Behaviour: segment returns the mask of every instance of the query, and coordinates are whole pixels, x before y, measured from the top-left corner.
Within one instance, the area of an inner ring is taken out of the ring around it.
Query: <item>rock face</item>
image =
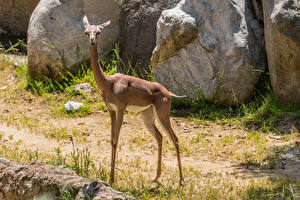
[[[15,35],[19,35],[23,36],[26,35],[28,24],[31,14],[37,5],[39,1],[40,0],[3,0],[5,1],[0,1],[0,34],[3,33],[9,33],[9,32]]]
[[[98,51],[101,57],[113,48],[115,40],[119,37],[119,9],[115,1],[107,0],[75,0],[71,1],[61,0],[41,0],[31,16],[28,31],[28,63],[29,69],[34,78],[38,78],[42,76],[46,76],[49,78],[59,78],[59,72],[63,72],[70,70],[78,64],[88,59],[89,55],[89,43],[87,37],[84,33],[84,29],[82,19],[85,14],[87,15],[91,24],[101,24],[111,19],[111,25],[101,33],[98,44]]]
[[[109,187],[105,182],[93,181],[79,177],[72,171],[62,166],[56,167],[35,162],[28,164],[19,164],[0,157],[0,200],[11,200],[20,199],[25,200],[40,199],[55,200],[58,196],[63,195],[63,193],[67,194],[67,188],[74,199],[78,200],[91,199],[95,200],[106,199],[119,199],[117,200],[134,199]]]
[[[126,63],[129,60],[133,66],[143,69],[149,69],[149,64],[152,53],[155,46],[156,36],[156,24],[162,11],[166,9],[174,8],[180,0],[123,0],[120,4],[121,11],[120,12],[120,41],[119,39],[122,60]]]
[[[300,2],[296,0],[264,0],[263,4],[265,27],[266,46],[268,57],[268,64],[272,86],[275,94],[280,101],[285,102],[300,102]]]
[[[258,70],[265,70],[266,66],[266,55],[264,45],[264,36],[261,12],[258,11],[261,6],[260,1],[240,0],[183,0],[173,9],[163,11],[157,24],[157,38],[155,50],[153,51],[152,64],[154,68],[156,80],[164,85],[173,92],[180,94],[187,94],[191,96],[197,96],[201,93],[206,99],[214,98],[218,101],[231,104],[240,103],[248,100],[252,95],[260,74],[255,72]]]

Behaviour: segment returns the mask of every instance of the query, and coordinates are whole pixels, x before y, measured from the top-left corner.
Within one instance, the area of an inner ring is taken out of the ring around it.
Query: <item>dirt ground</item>
[[[26,150],[37,151],[41,153],[46,153],[55,154],[54,148],[59,147],[64,154],[70,154],[73,149],[72,143],[68,137],[60,139],[50,137],[40,133],[52,127],[53,130],[64,130],[64,134],[73,135],[76,147],[80,149],[88,148],[91,153],[92,157],[97,163],[103,161],[109,163],[111,150],[110,143],[110,118],[107,111],[99,110],[89,115],[82,117],[69,118],[53,116],[51,109],[47,102],[40,97],[27,92],[21,95],[14,101],[10,97],[0,99],[0,112],[1,116],[0,127],[1,138],[0,143],[12,147],[18,145],[19,149],[26,151]],[[182,163],[184,168],[191,168],[196,169],[201,172],[201,175],[209,177],[213,173],[223,174],[225,176],[233,176],[238,180],[249,181],[254,178],[267,176],[276,177],[280,176],[294,178],[300,178],[300,150],[299,137],[293,139],[285,140],[270,134],[266,136],[266,146],[274,148],[291,144],[296,144],[296,149],[288,150],[294,154],[283,153],[288,156],[282,159],[286,162],[285,169],[281,169],[279,160],[273,169],[264,169],[257,167],[247,167],[235,159],[231,159],[226,155],[229,150],[239,151],[241,142],[250,131],[244,128],[227,125],[222,125],[215,122],[206,122],[196,123],[193,119],[178,117],[171,117],[172,126],[179,139],[180,143],[188,149],[193,150],[189,153],[183,149],[182,156]],[[145,129],[139,115],[135,113],[127,113],[124,118],[124,122],[121,131],[117,156],[118,164],[124,163],[141,163],[142,166],[146,165],[150,168],[148,175],[154,178],[156,173],[157,153],[157,149],[155,140]],[[165,175],[164,168],[168,168],[173,169],[174,173],[177,173],[177,162],[174,148],[164,132],[163,154],[163,166],[162,177]],[[223,145],[220,152],[213,152],[213,157],[208,148],[215,146],[218,142],[227,136],[238,135],[240,139],[236,139],[227,147]],[[187,139],[200,133],[213,133],[204,140],[209,144],[206,146],[196,144],[191,147],[188,143]],[[15,75],[11,74],[0,78],[0,88],[16,84]],[[253,148],[249,145],[242,150],[247,152],[247,148]],[[36,129],[37,124],[43,126]],[[34,128],[29,128],[31,123]],[[185,177],[188,182],[190,177]],[[15,125],[21,121],[21,125]]]
[[[110,118],[107,112],[102,111],[85,117],[80,118],[52,119],[47,115],[43,109],[43,105],[38,106],[24,103],[21,108],[1,101],[0,108],[0,112],[10,114],[17,113],[21,109],[28,116],[39,116],[38,118],[41,122],[45,121],[50,122],[57,127],[62,127],[70,130],[75,129],[86,131],[87,141],[80,143],[76,142],[76,146],[81,150],[88,146],[94,158],[105,158],[109,160],[111,151],[110,144]],[[139,159],[143,162],[148,161],[155,169],[157,160],[156,150],[156,143],[154,139],[144,128],[143,123],[138,114],[127,114],[124,119],[125,123],[122,126],[119,143],[123,146],[118,151],[118,158],[127,159]],[[293,177],[300,176],[300,160],[289,162],[284,170],[279,169],[269,170],[256,170],[244,168],[238,163],[222,159],[212,161],[208,158],[204,156],[199,157],[195,155],[190,156],[183,154],[182,159],[183,165],[187,168],[191,167],[199,169],[203,172],[215,171],[219,173],[231,174],[234,173],[241,177],[261,176],[262,174],[275,175],[281,174]],[[71,141],[67,139],[61,141],[38,134],[32,133],[27,128],[17,128],[13,126],[7,126],[4,122],[0,126],[0,132],[4,133],[1,143],[14,146],[19,140],[21,143],[20,148],[25,149],[37,150],[44,153],[54,152],[55,147],[60,147],[63,153],[68,154],[72,152],[73,148]],[[184,140],[185,136],[194,132],[211,132],[218,133],[217,137],[237,133],[237,134],[246,133],[246,131],[241,129],[232,129],[221,127],[216,124],[211,124],[207,126],[203,126],[192,128],[190,132],[185,133],[184,128],[177,125],[191,123],[187,119],[176,117],[172,117],[172,124],[175,132],[178,136],[180,141]],[[163,158],[163,163],[167,166],[177,168],[177,161],[174,152],[165,152]],[[136,146],[132,149],[129,146],[129,142],[134,144],[135,136],[135,135],[147,135],[148,140],[144,139],[143,142],[148,148]],[[274,142],[278,146],[289,143],[270,139],[270,143]],[[170,141],[164,133],[164,140]],[[102,144],[97,144],[100,139]],[[13,135],[11,139],[8,138]]]

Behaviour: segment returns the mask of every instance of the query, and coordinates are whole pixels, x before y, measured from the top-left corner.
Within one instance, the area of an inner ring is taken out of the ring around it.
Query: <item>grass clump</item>
[[[253,130],[261,131],[265,132],[276,131],[278,123],[283,116],[289,116],[291,120],[300,119],[300,104],[285,104],[281,103],[277,100],[271,87],[267,84],[265,88],[261,90],[257,90],[254,96],[250,102],[241,105],[231,106],[226,105],[219,103],[215,100],[207,100],[200,96],[192,101],[174,99],[172,103],[172,108],[175,109],[173,112],[176,116],[176,109],[179,110],[178,113],[182,113],[179,109],[190,110],[193,112],[188,113],[188,116],[195,119],[201,123],[203,121],[210,121],[217,122],[222,124],[227,123],[236,125],[244,127]]]
[[[17,69],[17,73],[19,76],[27,81],[26,89],[27,89],[38,95],[42,96],[46,96],[49,94],[66,93],[64,94],[68,96],[72,96],[75,94],[74,89],[73,91],[75,85],[80,83],[84,83],[86,82],[91,84],[94,88],[96,87],[92,71],[88,66],[83,64],[79,69],[76,74],[73,74],[69,72],[67,76],[61,74],[61,77],[62,81],[60,82],[46,78],[42,79],[44,80],[36,80],[32,78],[30,74],[26,65],[24,66],[18,66]]]
[[[58,186],[59,192],[59,198],[57,199],[62,200],[74,200],[76,196],[77,191],[76,193],[73,188],[69,186]]]

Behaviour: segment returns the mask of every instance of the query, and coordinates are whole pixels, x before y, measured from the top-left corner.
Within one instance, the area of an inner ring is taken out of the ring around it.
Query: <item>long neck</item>
[[[106,76],[102,70],[102,69],[99,62],[97,48],[97,43],[94,45],[90,45],[90,57],[92,68],[92,72],[93,70],[94,77],[99,89],[103,92],[108,88],[108,81]]]

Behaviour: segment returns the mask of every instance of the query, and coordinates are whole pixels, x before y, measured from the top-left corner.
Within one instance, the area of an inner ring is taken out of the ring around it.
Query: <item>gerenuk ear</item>
[[[83,23],[85,27],[89,25],[88,19],[86,15],[84,15],[83,19]]]
[[[107,26],[110,25],[110,20],[98,26],[101,28],[102,29]]]

